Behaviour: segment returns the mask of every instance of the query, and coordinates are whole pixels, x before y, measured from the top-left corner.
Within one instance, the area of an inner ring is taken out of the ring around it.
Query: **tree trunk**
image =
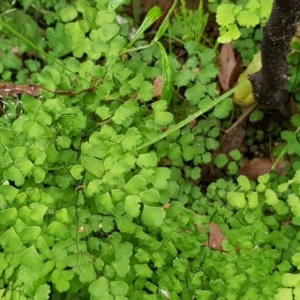
[[[296,33],[297,25],[300,19],[300,0],[274,0],[273,7],[269,20],[264,30],[264,34],[261,47],[262,61],[262,67],[260,71],[249,76],[253,89],[254,96],[259,105],[266,110],[278,110],[287,117],[291,114],[291,95],[287,90],[287,86],[289,74],[289,67],[287,61],[287,56],[290,51],[290,44],[291,40]]]

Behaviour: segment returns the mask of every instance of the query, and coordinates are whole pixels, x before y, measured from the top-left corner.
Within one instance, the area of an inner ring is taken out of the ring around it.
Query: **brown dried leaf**
[[[189,126],[192,128],[196,127],[197,123],[198,123],[197,120],[198,119],[193,119],[193,120],[189,122]]]
[[[229,90],[236,81],[238,77],[242,71],[239,61],[236,57],[231,43],[227,43],[222,46],[220,52],[219,63],[220,67],[219,76],[219,81],[223,91],[225,91]]]
[[[245,132],[244,127],[242,123],[240,123],[224,134],[221,140],[221,149],[222,153],[228,154],[231,150],[237,149],[241,149],[242,145],[243,145],[245,136]]]
[[[166,203],[162,206],[165,210],[166,209],[170,208],[171,204],[170,203]]]
[[[241,166],[240,174],[244,175],[253,180],[256,180],[259,176],[270,172],[273,165],[273,161],[269,158],[255,158],[251,160],[244,163],[242,167]],[[280,161],[277,166],[275,171],[280,174],[284,174],[285,172],[285,167],[288,163],[285,161]]]
[[[272,162],[270,158],[255,158],[251,160],[244,163],[242,167],[241,166],[240,174],[244,175],[253,180],[256,180],[259,176],[270,172],[273,163]]]
[[[159,76],[155,78],[153,82],[154,92],[154,97],[160,97],[162,93],[163,85],[163,80],[162,76]]]
[[[209,234],[209,239],[207,245],[209,247],[215,250],[222,251],[224,250],[222,244],[225,239],[226,241],[226,238],[224,234],[220,228],[218,224],[212,223],[209,224],[210,229]]]

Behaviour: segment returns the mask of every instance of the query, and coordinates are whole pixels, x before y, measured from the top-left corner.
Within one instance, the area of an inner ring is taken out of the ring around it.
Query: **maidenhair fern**
[[[254,27],[260,24],[263,25],[265,24],[270,14],[272,6],[272,0],[252,0],[248,1],[242,0],[238,0],[231,3],[223,3],[218,6],[217,11],[217,22],[220,27],[220,34],[217,42],[223,43],[227,43],[233,40],[239,39],[241,35],[241,28],[245,27],[247,28]]]

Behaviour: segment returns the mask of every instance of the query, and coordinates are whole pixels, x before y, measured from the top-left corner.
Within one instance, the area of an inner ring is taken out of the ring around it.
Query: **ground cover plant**
[[[287,59],[289,68],[288,90],[293,96],[293,116],[288,117],[258,109],[253,103],[250,83],[242,73],[244,69],[259,71],[262,32],[271,12],[273,1],[215,1],[199,2],[192,10],[184,0],[165,3],[143,11],[142,2],[121,0],[80,0],[70,1],[22,0],[13,2],[4,0],[1,8],[0,25],[0,91],[1,99],[0,142],[0,299],[101,299],[105,300],[196,299],[276,299],[281,300],[300,299],[300,238],[298,230],[300,223],[300,155],[299,138],[300,118],[297,112],[299,80],[298,71],[300,42],[295,34]]]

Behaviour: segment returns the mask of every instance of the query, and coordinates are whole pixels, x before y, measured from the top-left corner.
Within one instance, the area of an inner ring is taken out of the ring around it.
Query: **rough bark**
[[[249,76],[253,89],[255,98],[258,104],[263,108],[269,110],[278,110],[285,115],[288,116],[291,110],[291,95],[287,90],[287,86],[289,74],[289,67],[287,61],[287,56],[290,51],[290,42],[296,32],[297,24],[300,19],[300,0],[274,0],[272,11],[268,22],[264,30],[264,34],[261,47],[262,61],[262,67],[260,71]]]

